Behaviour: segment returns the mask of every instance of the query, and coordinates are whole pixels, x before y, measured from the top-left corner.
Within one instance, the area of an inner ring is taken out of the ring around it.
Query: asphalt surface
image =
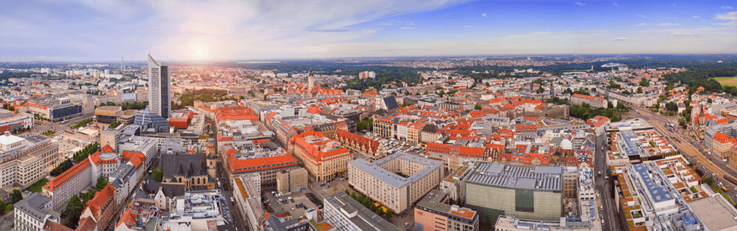
[[[602,175],[596,174],[596,181],[595,190],[599,195],[599,200],[597,200],[598,206],[604,210],[598,209],[603,218],[604,222],[602,225],[602,230],[607,231],[619,230],[617,227],[618,222],[613,222],[620,220],[617,218],[618,214],[614,200],[611,196],[611,185],[609,181],[611,179],[605,179],[605,176],[609,175],[606,160],[606,148],[602,151],[602,147],[607,147],[607,136],[606,133],[596,137],[595,165],[594,167],[595,173],[601,171]]]

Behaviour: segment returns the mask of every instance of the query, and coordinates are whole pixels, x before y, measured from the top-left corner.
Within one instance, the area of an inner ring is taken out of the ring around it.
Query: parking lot
[[[425,146],[418,144],[412,144],[412,143],[395,139],[387,139],[380,137],[372,136],[371,132],[366,132],[364,136],[366,137],[382,143],[387,150],[387,155],[393,154],[399,151],[406,152],[411,154],[420,155],[424,155]]]

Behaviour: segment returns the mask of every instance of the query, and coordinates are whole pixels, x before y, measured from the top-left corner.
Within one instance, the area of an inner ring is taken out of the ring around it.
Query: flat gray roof
[[[404,152],[397,152],[397,154],[391,155],[374,162],[369,162],[363,159],[357,159],[350,162],[348,164],[354,166],[371,175],[395,187],[400,188],[408,184],[421,179],[431,172],[443,166],[443,163],[438,161],[433,160],[414,155]],[[425,165],[425,168],[406,178],[398,175],[393,172],[380,167],[381,164],[392,160],[396,158],[400,158]]]
[[[348,195],[342,192],[325,198],[325,202],[333,206],[337,209],[336,213],[341,213],[353,223],[362,230],[391,231],[400,231],[400,229],[376,214]],[[357,212],[356,216],[349,218],[342,212],[349,213]]]
[[[729,228],[737,227],[737,221],[733,218],[737,217],[737,210],[718,194],[716,196],[693,201],[689,203],[693,209],[694,212],[703,223],[706,226],[711,230],[723,230]]]
[[[476,169],[468,179],[467,182],[500,187],[510,188],[529,189],[549,191],[561,190],[561,176],[564,169],[560,167],[532,166],[504,165],[506,164],[481,162]]]

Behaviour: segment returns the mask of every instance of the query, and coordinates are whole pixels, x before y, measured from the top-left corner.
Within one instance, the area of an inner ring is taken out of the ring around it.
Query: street
[[[687,160],[695,165],[699,169],[705,174],[701,177],[713,177],[716,183],[720,182],[731,191],[737,189],[734,185],[727,181],[723,181],[723,176],[728,175],[733,176],[737,176],[737,172],[720,159],[702,152],[703,148],[702,144],[693,140],[686,131],[678,127],[672,131],[666,128],[666,123],[671,123],[678,124],[674,117],[670,118],[662,115],[650,112],[648,109],[640,108],[636,108],[640,112],[638,117],[646,120],[665,138],[678,149]],[[734,200],[737,199],[734,194],[729,196]]]

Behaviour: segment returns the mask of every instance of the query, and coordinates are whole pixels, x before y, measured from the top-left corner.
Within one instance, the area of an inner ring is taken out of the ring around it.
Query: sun
[[[201,48],[200,48],[196,50],[196,54],[198,58],[203,58],[204,56],[204,50]]]

